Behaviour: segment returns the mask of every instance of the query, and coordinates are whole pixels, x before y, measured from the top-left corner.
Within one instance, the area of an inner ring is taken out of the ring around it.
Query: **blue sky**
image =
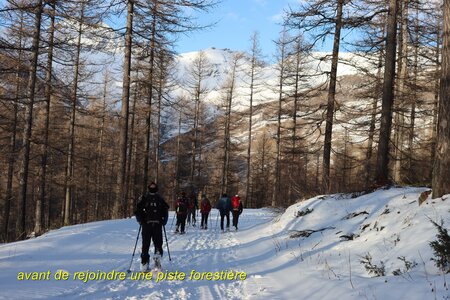
[[[249,50],[251,44],[250,39],[254,31],[259,31],[260,45],[264,55],[269,59],[273,56],[275,49],[273,41],[277,39],[282,28],[281,26],[283,11],[289,5],[295,7],[300,0],[222,0],[222,2],[207,15],[200,15],[198,21],[202,24],[217,22],[214,27],[198,32],[192,33],[187,36],[181,36],[177,43],[176,52],[181,53],[195,51],[211,47],[222,48],[229,48],[233,50]]]
[[[198,15],[198,23],[204,25],[216,23],[213,27],[185,35],[180,36],[176,43],[175,52],[182,53],[196,51],[212,47],[248,51],[251,46],[250,39],[254,31],[258,31],[260,44],[264,57],[269,60],[272,60],[275,53],[275,46],[273,41],[279,38],[279,34],[282,28],[281,24],[284,10],[290,6],[296,8],[301,0],[222,0],[219,4],[207,14],[203,13]],[[332,48],[328,45],[323,46],[316,45],[323,50],[329,50]],[[5,4],[5,0],[0,0],[1,7]]]

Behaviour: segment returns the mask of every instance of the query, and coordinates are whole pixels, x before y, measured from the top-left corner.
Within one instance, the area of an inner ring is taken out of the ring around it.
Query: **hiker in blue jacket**
[[[219,210],[221,218],[221,230],[224,231],[224,220],[225,216],[227,220],[227,224],[226,226],[227,230],[229,230],[230,222],[230,212],[232,209],[231,201],[229,197],[228,197],[226,193],[224,193],[217,203],[216,208]]]

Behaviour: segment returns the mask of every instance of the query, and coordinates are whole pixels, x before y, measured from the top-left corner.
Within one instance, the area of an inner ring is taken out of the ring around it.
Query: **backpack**
[[[185,214],[186,214],[187,210],[186,200],[184,199],[178,199],[176,205],[176,213],[180,215]]]
[[[158,195],[154,194],[150,194],[148,193],[143,197],[142,202],[142,208],[144,220],[146,222],[159,222],[161,221],[163,217],[161,212],[162,210],[162,202]]]
[[[209,201],[207,199],[203,199],[205,200],[202,200],[201,205],[201,212],[204,213],[209,213],[211,209],[211,205]]]
[[[232,199],[232,206],[234,210],[238,210],[239,209],[240,199],[239,197],[234,196]]]

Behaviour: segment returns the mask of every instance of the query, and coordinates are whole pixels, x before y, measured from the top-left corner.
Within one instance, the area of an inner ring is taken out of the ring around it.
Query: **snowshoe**
[[[140,267],[140,271],[143,272],[148,272],[149,270],[149,264],[148,262],[144,264],[141,264]]]
[[[161,268],[161,255],[158,253],[156,253],[154,257],[155,267],[157,268]]]

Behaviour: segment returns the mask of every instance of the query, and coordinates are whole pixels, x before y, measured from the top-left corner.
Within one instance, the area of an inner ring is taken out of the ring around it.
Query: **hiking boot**
[[[161,267],[161,255],[157,252],[154,256],[153,260],[154,258],[155,268],[156,268],[160,269]]]
[[[140,268],[141,272],[147,272],[149,270],[149,266],[148,262],[144,263],[141,263],[141,264]]]

